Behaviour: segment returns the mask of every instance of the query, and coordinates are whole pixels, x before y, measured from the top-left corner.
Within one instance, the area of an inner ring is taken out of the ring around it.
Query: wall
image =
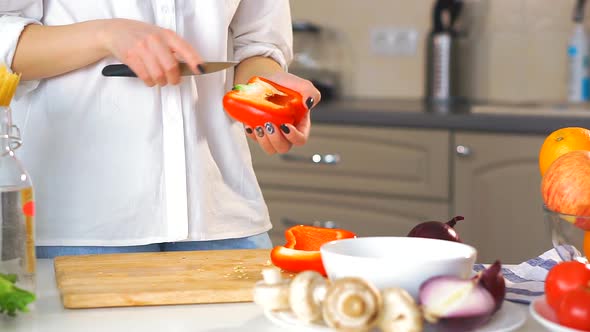
[[[462,93],[478,100],[507,102],[555,102],[564,100],[566,93],[566,53],[567,43],[572,26],[571,17],[575,0],[466,0],[462,20],[463,34],[460,40],[461,71],[460,78]],[[424,66],[425,38],[429,29],[433,0],[314,0],[291,0],[293,19],[310,20],[337,32],[336,42],[344,48],[343,67],[346,86],[344,92],[347,96],[414,98],[422,97],[424,93]],[[370,28],[380,26],[394,26],[415,28],[419,33],[418,50],[416,56],[381,56],[370,53]],[[587,16],[590,22],[590,9],[586,8]]]
[[[463,85],[462,91],[467,95],[479,100],[510,102],[555,102],[564,101],[566,94],[567,64],[566,50],[570,32],[573,26],[571,20],[575,0],[489,0],[485,1],[470,1],[464,18],[466,35],[461,41],[461,51],[466,67],[461,77]]]
[[[342,61],[344,65],[344,82],[343,93],[352,96],[383,97],[420,97],[423,93],[423,52],[424,44],[423,40],[429,26],[429,10],[434,0],[365,0],[361,1],[353,0],[291,0],[292,15],[294,19],[312,21],[338,33],[334,40],[342,49]],[[370,27],[391,26],[392,25],[418,29],[420,38],[417,56],[411,57],[404,56],[400,57],[378,56],[371,53],[370,48]]]

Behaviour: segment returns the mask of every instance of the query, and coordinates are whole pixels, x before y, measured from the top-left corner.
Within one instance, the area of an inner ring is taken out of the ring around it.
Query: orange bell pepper
[[[255,76],[248,81],[248,84],[239,84],[235,86],[233,90],[225,94],[223,101],[223,105],[228,115],[235,120],[243,123],[253,128],[261,126],[268,122],[278,125],[287,123],[297,125],[301,120],[307,114],[308,110],[300,93],[261,77]]]
[[[357,236],[354,233],[346,230],[303,225],[298,225],[287,229],[285,233],[286,243],[284,246],[277,246],[271,250],[271,260],[274,265],[286,271],[293,272],[299,272],[307,270],[314,270],[326,276],[326,272],[321,259],[320,248],[325,243],[338,239],[353,238]]]

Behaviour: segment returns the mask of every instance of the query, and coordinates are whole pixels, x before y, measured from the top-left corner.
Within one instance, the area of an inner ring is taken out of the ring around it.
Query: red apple
[[[578,216],[590,216],[590,151],[579,150],[569,152],[561,156],[553,162],[543,177],[541,187],[542,194],[545,205],[551,210],[556,212]],[[584,225],[588,219],[584,218],[576,218],[576,224],[583,224],[578,226],[586,230],[590,230],[590,225]]]

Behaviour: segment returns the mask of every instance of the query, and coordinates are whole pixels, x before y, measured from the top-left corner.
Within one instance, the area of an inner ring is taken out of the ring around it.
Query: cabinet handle
[[[308,223],[300,222],[296,220],[289,218],[281,218],[281,223],[286,227],[291,227],[299,225],[309,225],[318,227],[329,228],[338,228],[336,223],[332,221],[314,221],[312,224]]]
[[[462,145],[457,145],[456,148],[456,154],[461,157],[467,157],[471,155],[472,153],[471,147],[470,149],[469,147]]]
[[[322,154],[316,153],[311,156],[305,156],[290,154],[285,154],[281,155],[281,159],[286,161],[301,162],[317,164],[334,165],[340,163],[341,159],[340,155],[335,153],[329,154]]]

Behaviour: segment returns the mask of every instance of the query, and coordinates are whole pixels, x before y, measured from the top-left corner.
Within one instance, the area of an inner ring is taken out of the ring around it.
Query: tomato
[[[561,301],[561,303],[557,312],[557,317],[560,324],[572,328],[585,331],[590,331],[590,282],[587,287],[580,287],[566,292]]]
[[[554,266],[547,275],[545,282],[545,293],[548,304],[556,311],[558,311],[560,303],[565,294],[569,291],[583,286],[587,286],[590,282],[590,266],[576,261],[569,261],[567,262],[562,262]]]

